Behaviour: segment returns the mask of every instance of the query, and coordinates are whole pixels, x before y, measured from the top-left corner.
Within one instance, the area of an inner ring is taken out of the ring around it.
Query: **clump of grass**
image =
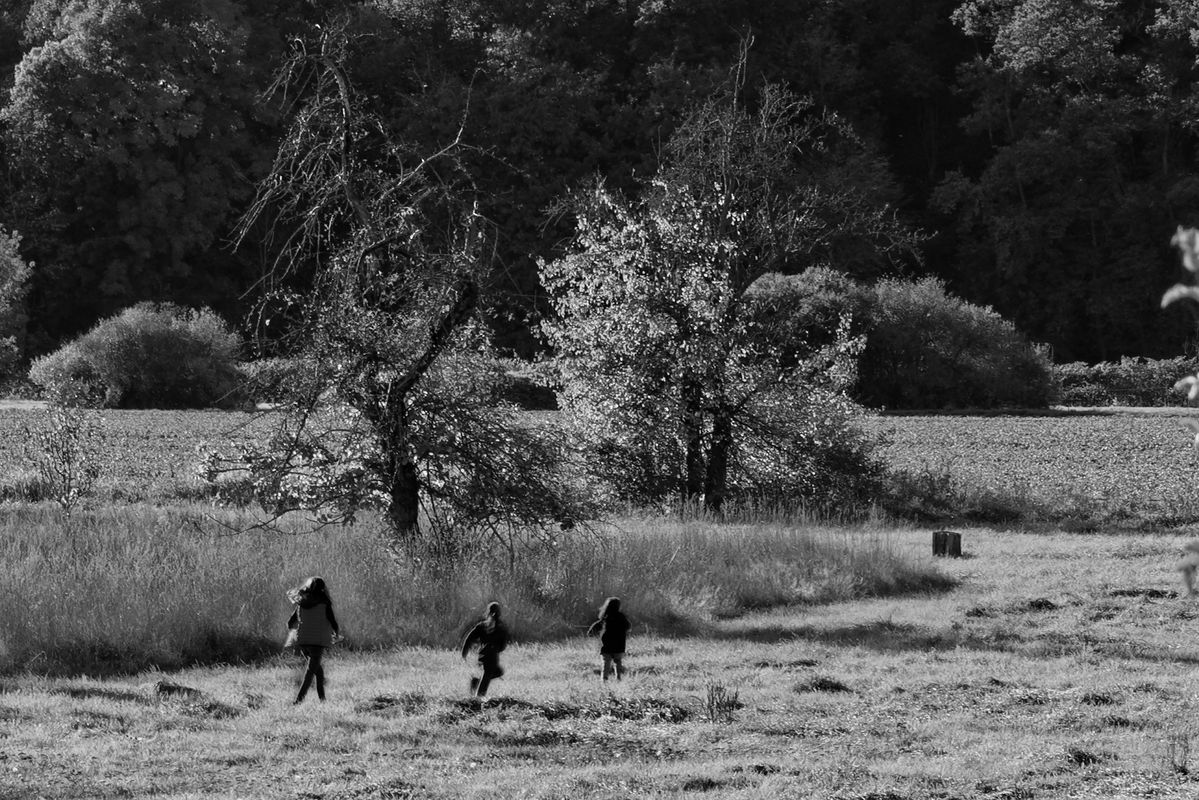
[[[1093,766],[1110,760],[1113,758],[1112,754],[1100,751],[1094,751],[1075,745],[1066,746],[1065,755],[1066,759],[1069,763],[1081,766]]]
[[[1167,765],[1173,773],[1180,775],[1188,775],[1191,744],[1191,737],[1187,732],[1172,733],[1165,742],[1166,749],[1165,756]]]
[[[0,514],[0,561],[7,566],[6,589],[18,601],[0,620],[0,670],[57,674],[132,672],[152,667],[171,668],[193,663],[232,663],[260,659],[280,652],[290,607],[284,592],[308,575],[321,575],[329,585],[348,648],[370,649],[412,644],[452,647],[489,600],[500,600],[518,641],[552,640],[581,634],[605,596],[620,595],[637,629],[679,633],[694,631],[709,619],[777,605],[819,602],[948,588],[952,582],[932,567],[900,557],[882,534],[863,528],[824,528],[780,522],[761,525],[639,518],[601,532],[575,532],[556,543],[529,550],[512,562],[503,548],[481,548],[454,563],[432,565],[421,559],[385,556],[380,525],[369,522],[311,532],[227,532],[249,521],[234,511],[216,531],[200,524],[202,507],[119,506],[78,511],[70,520],[44,504],[9,507]]]
[[[849,686],[837,679],[826,676],[816,676],[811,679],[797,684],[794,688],[795,693],[825,692],[832,693],[850,693],[853,691]]]
[[[425,694],[418,692],[407,692],[397,695],[379,695],[359,703],[355,707],[355,711],[362,713],[367,712],[388,712],[409,715],[419,714],[426,710],[429,704],[429,699]]]
[[[721,721],[732,722],[734,712],[743,706],[739,700],[739,692],[717,683],[712,683],[707,686],[706,699],[706,707],[709,720],[713,722]]]

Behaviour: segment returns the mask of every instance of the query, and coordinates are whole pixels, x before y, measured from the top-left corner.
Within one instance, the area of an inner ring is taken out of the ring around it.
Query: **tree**
[[[0,227],[0,376],[8,377],[23,355],[28,314],[25,304],[29,281],[34,266],[22,259],[20,252],[21,236],[16,232],[6,232]]]
[[[1191,224],[1195,201],[1193,104],[1196,64],[1185,3],[1126,3],[1113,0],[971,0],[961,3],[953,18],[979,45],[979,56],[962,69],[962,87],[974,97],[974,113],[964,121],[968,131],[990,143],[991,152],[982,166],[949,173],[933,203],[952,216],[959,244],[955,270],[944,273],[957,293],[991,305],[1035,338],[1052,344],[1059,359],[1105,360],[1127,353],[1152,354],[1176,350],[1185,332],[1176,319],[1156,313],[1158,287],[1174,267],[1153,231],[1163,219]]]
[[[877,165],[844,124],[772,85],[762,88],[757,114],[747,112],[737,83],[695,110],[666,145],[657,175],[639,199],[629,202],[600,183],[574,195],[570,206],[577,223],[570,253],[542,266],[542,278],[552,298],[556,317],[542,326],[562,379],[562,406],[597,443],[594,455],[614,473],[642,477],[636,491],[645,496],[679,496],[719,513],[727,496],[778,492],[785,485],[798,494],[819,495],[819,483],[832,474],[812,474],[817,441],[835,441],[857,457],[865,451],[848,431],[849,404],[843,401],[855,345],[845,334],[823,349],[805,345],[776,294],[752,289],[763,276],[829,262],[849,266],[914,244],[885,207],[871,202]]]
[[[251,469],[261,494],[277,513],[303,508],[324,520],[351,520],[362,508],[381,507],[398,542],[412,543],[426,533],[450,547],[474,529],[502,535],[509,543],[527,527],[572,520],[582,512],[551,474],[560,450],[547,432],[517,424],[514,410],[493,399],[493,390],[502,377],[473,318],[489,267],[488,231],[457,156],[464,146],[456,139],[430,155],[397,138],[373,104],[377,99],[356,90],[352,66],[367,41],[355,35],[354,18],[344,17],[324,25],[311,41],[298,40],[274,90],[291,105],[292,122],[269,174],[239,230],[244,237],[257,226],[270,230],[278,256],[263,307],[263,324],[286,327],[285,343],[306,366],[305,377],[294,385],[286,413],[270,447],[243,453],[238,465]]]
[[[7,156],[14,172],[15,192],[8,199],[10,221],[20,224],[30,253],[40,265],[31,300],[43,341],[78,332],[96,320],[140,300],[176,300],[227,306],[248,281],[245,266],[221,246],[251,192],[256,159],[264,158],[252,135],[260,117],[254,90],[260,79],[250,48],[252,29],[239,2],[224,0],[178,3],[167,0],[88,0],[73,3],[35,2],[25,29],[31,44],[17,68],[12,89],[0,114]]]

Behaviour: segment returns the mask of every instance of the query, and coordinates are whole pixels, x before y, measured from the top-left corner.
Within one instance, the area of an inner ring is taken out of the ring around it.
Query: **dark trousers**
[[[472,679],[471,683],[476,697],[484,697],[491,681],[502,676],[504,672],[499,663],[499,653],[492,654],[481,654],[478,659],[482,669],[482,677],[478,679]]]
[[[307,659],[306,671],[295,702],[298,703],[303,701],[315,677],[317,695],[320,700],[325,700],[324,681],[324,673],[322,663],[322,659],[325,647],[317,645],[301,645],[297,648]]]

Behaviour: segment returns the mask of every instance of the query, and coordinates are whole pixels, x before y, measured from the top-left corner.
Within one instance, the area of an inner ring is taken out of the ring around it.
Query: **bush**
[[[773,304],[780,307],[773,310],[778,314],[786,314],[798,328],[793,338],[804,341],[812,348],[833,344],[842,317],[850,321],[849,334],[855,336],[865,332],[870,327],[874,312],[874,297],[870,289],[841,272],[827,267],[812,267],[797,275],[789,276],[772,273],[761,276],[746,292],[746,303]]]
[[[168,304],[142,303],[100,323],[89,332],[51,354],[34,361],[29,377],[43,388],[48,399],[69,404],[92,402],[115,408],[182,408],[233,407],[240,405],[239,388],[242,376],[236,367],[241,340],[218,316],[208,309],[195,311]]]
[[[240,368],[243,379],[243,394],[249,402],[276,403],[284,401],[292,392],[298,381],[303,377],[305,365],[302,359],[282,358],[267,358],[243,363]]]
[[[927,278],[916,282],[887,278],[874,286],[873,320],[860,364],[856,397],[866,405],[896,409],[1045,407],[1054,399],[1055,385],[1052,367],[1046,352],[1030,343],[1014,326],[989,308],[975,306],[949,294],[940,278]]]
[[[1119,362],[1103,362],[1092,365],[1076,362],[1054,366],[1055,376],[1060,388],[1059,402],[1068,406],[1178,406],[1185,405],[1185,397],[1173,388],[1179,378],[1199,371],[1199,359],[1191,357],[1179,357],[1159,360],[1123,357]]]

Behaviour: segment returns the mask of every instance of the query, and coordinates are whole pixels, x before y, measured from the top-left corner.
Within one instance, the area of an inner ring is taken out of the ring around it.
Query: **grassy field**
[[[262,436],[263,421],[246,415],[172,412],[108,412],[104,475],[97,500],[66,523],[51,504],[0,505],[0,554],[7,602],[0,620],[0,798],[470,798],[781,797],[859,800],[1196,797],[1199,600],[1179,596],[1176,562],[1199,521],[1195,451],[1176,416],[871,417],[909,519],[1003,521],[963,528],[965,559],[932,559],[928,526],[879,515],[863,526],[827,527],[782,518],[743,524],[635,518],[527,561],[515,575],[487,562],[437,574],[387,562],[369,526],[305,535],[219,536],[210,517],[229,513],[194,503],[205,495],[192,474],[196,447]],[[299,676],[297,661],[278,652],[286,587],[314,572],[329,578],[349,640],[330,658],[330,702],[289,705]],[[505,655],[506,674],[483,706],[465,696],[470,668],[452,648],[462,624],[493,596],[503,599],[520,640]],[[621,594],[635,623],[626,682],[600,685],[595,643],[577,635],[595,606],[608,593]],[[40,411],[0,410],[0,497],[20,499],[29,479],[21,431]]]
[[[631,675],[619,685],[600,685],[594,643],[580,638],[513,646],[505,655],[506,674],[482,708],[464,696],[469,667],[445,646],[333,655],[328,703],[290,706],[298,665],[283,656],[251,666],[217,666],[110,679],[11,677],[0,683],[0,796],[7,798],[163,797],[168,798],[471,798],[776,797],[890,800],[924,798],[1190,798],[1199,795],[1196,703],[1199,687],[1199,603],[1178,596],[1174,564],[1184,536],[1037,535],[972,528],[964,536],[965,559],[937,562],[959,582],[952,592],[779,609],[716,620],[702,636],[662,636],[635,626],[628,659]],[[930,561],[927,530],[893,531],[892,545],[912,559]],[[195,693],[160,695],[160,680],[190,687]]]

